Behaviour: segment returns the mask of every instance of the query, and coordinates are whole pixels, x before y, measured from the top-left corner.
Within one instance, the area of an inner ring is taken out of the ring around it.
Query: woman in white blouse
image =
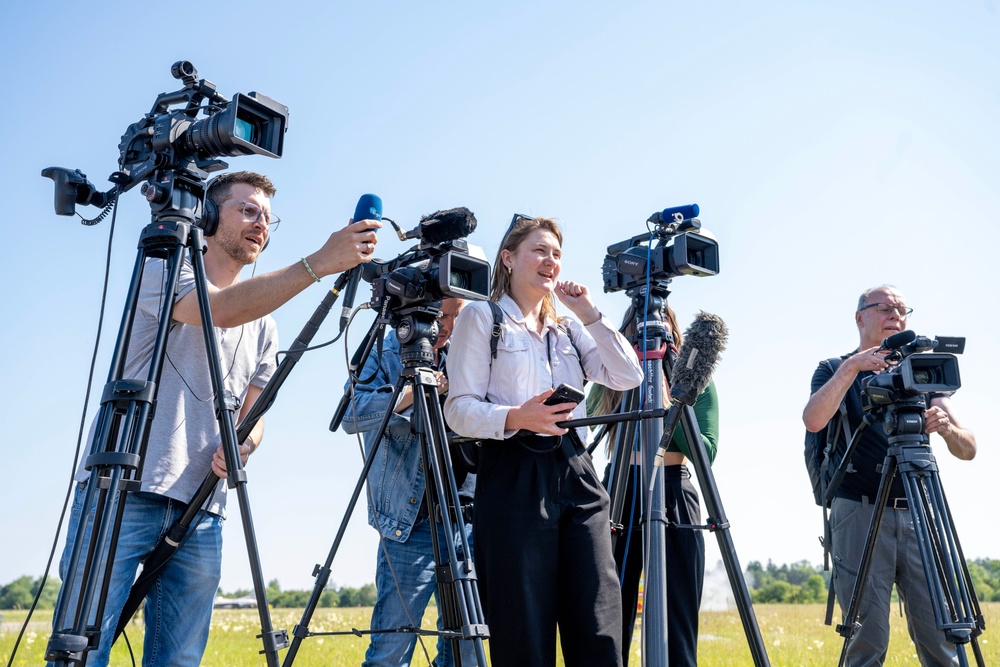
[[[557,624],[566,667],[621,665],[621,615],[620,594],[611,547],[608,497],[583,446],[585,429],[568,432],[556,423],[585,415],[585,406],[566,403],[545,406],[545,400],[563,383],[582,389],[586,379],[623,391],[642,382],[642,371],[633,349],[596,308],[585,285],[560,280],[562,235],[553,219],[515,216],[500,248],[494,268],[491,300],[500,307],[496,315],[488,302],[468,303],[456,322],[449,358],[450,393],[444,408],[449,426],[460,435],[484,439],[479,455],[475,517],[475,558],[481,597],[490,634],[492,667],[550,667],[555,665]],[[576,316],[558,318],[554,295]],[[496,327],[499,334],[493,355],[490,344]]]

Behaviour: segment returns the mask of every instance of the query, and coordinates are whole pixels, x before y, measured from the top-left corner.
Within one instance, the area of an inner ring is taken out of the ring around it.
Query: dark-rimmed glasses
[[[516,224],[520,220],[528,220],[526,221],[534,220],[534,217],[529,216],[517,213],[515,213],[512,218],[510,223],[499,243],[496,257],[494,265],[498,264],[500,261],[500,254],[504,248],[507,241]]]
[[[251,202],[242,201],[244,202],[233,202],[232,204],[240,209],[244,219],[251,223],[258,223],[263,215],[264,222],[268,227],[269,231],[274,231],[278,226],[280,222],[280,218],[270,212],[264,210],[259,206]]]
[[[514,227],[519,220],[524,220],[529,221],[534,220],[534,217],[516,213],[512,217],[511,221],[501,240],[500,247],[502,249]]]
[[[876,312],[882,315],[886,315],[895,312],[900,319],[905,319],[913,313],[913,309],[902,305],[896,305],[885,303],[877,302],[875,303],[871,303],[859,308],[859,312],[871,308],[876,308]]]

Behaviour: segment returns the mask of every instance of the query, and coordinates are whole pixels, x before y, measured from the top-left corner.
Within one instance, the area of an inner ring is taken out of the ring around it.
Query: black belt
[[[907,497],[889,497],[886,502],[886,507],[891,509],[902,510],[909,510],[909,505]],[[838,497],[844,498],[850,500],[870,504],[872,499],[868,496],[862,494],[858,494],[845,490],[838,493]]]
[[[544,454],[557,453],[567,460],[576,455],[578,450],[577,445],[580,444],[580,448],[585,449],[580,442],[578,435],[571,430],[562,436],[545,436],[522,430],[517,433],[512,440],[516,441],[526,450],[535,454]]]
[[[471,523],[473,519],[474,503],[472,499],[462,497],[459,499],[460,507],[463,519],[466,523]],[[427,507],[426,497],[418,510],[417,518],[429,518],[429,513]],[[436,517],[436,523],[441,523],[440,515]]]
[[[889,498],[886,503],[886,507],[889,508],[899,510],[909,510],[908,499],[904,497],[899,497],[897,498]]]

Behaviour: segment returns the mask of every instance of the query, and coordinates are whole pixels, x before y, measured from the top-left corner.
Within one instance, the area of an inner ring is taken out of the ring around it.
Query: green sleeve
[[[604,390],[603,386],[593,382],[592,387],[585,400],[586,412],[588,416],[596,416],[596,409]],[[590,427],[592,431],[600,426],[599,425],[593,425]]]
[[[714,462],[716,455],[719,429],[718,396],[714,381],[710,381],[706,390],[699,395],[693,407],[705,450],[710,464]],[[679,424],[674,433],[668,451],[680,451],[690,459],[690,451],[682,429]]]

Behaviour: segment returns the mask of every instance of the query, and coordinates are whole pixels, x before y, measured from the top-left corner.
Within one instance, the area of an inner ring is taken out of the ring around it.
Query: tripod
[[[488,635],[476,586],[476,575],[466,539],[466,529],[449,452],[446,428],[437,391],[437,380],[432,368],[434,357],[433,343],[437,338],[438,329],[436,320],[441,303],[437,301],[402,309],[386,317],[390,301],[386,297],[382,314],[373,324],[351,366],[360,368],[381,336],[387,322],[394,327],[400,342],[401,371],[387,405],[394,406],[406,385],[412,387],[413,405],[412,427],[418,436],[429,520],[440,522],[444,538],[442,546],[435,526],[431,528],[432,548],[435,562],[439,611],[445,630],[441,633],[450,641],[457,665],[462,665],[459,641],[473,641],[478,667],[487,667],[483,641]],[[284,662],[284,667],[292,666],[302,640],[306,637],[349,633],[323,633],[309,631],[309,623],[329,578],[331,567],[380,446],[386,435],[392,412],[391,406],[382,417],[349,504],[324,565],[317,565],[313,573],[317,580],[300,622],[295,626],[291,646]],[[408,627],[368,630],[367,634],[390,632],[413,632],[423,634],[438,634]],[[331,426],[335,431],[349,404],[346,396]],[[460,559],[455,536],[457,531],[462,548]],[[366,634],[355,630],[348,634]]]
[[[938,474],[937,462],[930,448],[924,420],[925,400],[922,394],[873,408],[860,424],[851,441],[834,481],[838,483],[858,444],[863,430],[878,418],[883,416],[889,444],[881,472],[880,483],[872,517],[851,598],[843,623],[836,628],[845,639],[839,662],[841,667],[845,664],[849,642],[861,625],[859,621],[861,604],[893,479],[898,471],[901,477],[918,544],[936,627],[944,633],[947,640],[955,644],[960,666],[969,666],[964,644],[971,643],[978,667],[986,665],[976,637],[985,629],[985,623]]]
[[[643,656],[646,664],[660,666],[668,665],[668,651],[666,595],[668,578],[666,569],[664,496],[665,482],[663,468],[655,464],[658,444],[665,447],[679,421],[689,447],[691,460],[701,487],[709,517],[707,526],[674,526],[675,529],[708,529],[716,533],[723,558],[751,652],[756,666],[770,665],[753,610],[750,597],[729,531],[729,523],[723,508],[692,407],[678,403],[666,414],[669,428],[665,429],[659,416],[644,421],[640,434],[640,450],[643,467],[642,492],[643,539],[647,556],[644,563]],[[644,341],[640,355],[645,361],[645,399],[658,409],[662,401],[663,360],[666,355],[669,369],[673,364],[672,337],[664,325],[668,291],[665,284],[655,283],[648,288],[629,290],[635,315],[634,322],[636,330],[637,345]],[[617,429],[609,488],[613,540],[620,539],[623,506],[636,429],[630,417],[624,428]],[[635,389],[623,393],[619,410],[622,415],[633,413],[641,401]],[[601,418],[595,418],[587,423],[600,423]]]
[[[277,667],[277,650],[287,645],[284,632],[272,630],[246,487],[246,475],[241,465],[234,419],[240,406],[238,399],[226,391],[212,319],[203,254],[206,248],[202,230],[196,224],[204,195],[201,182],[171,171],[157,174],[157,186],[166,196],[156,204],[152,222],[143,230],[109,374],[96,422],[93,441],[85,465],[91,474],[68,566],[68,572],[53,618],[54,631],[47,644],[46,659],[58,665],[84,664],[88,653],[99,645],[128,493],[140,491],[143,465],[170,331],[176,288],[187,247],[190,253],[216,414],[228,471],[229,486],[237,492],[261,621],[264,650],[269,666]],[[145,264],[147,258],[163,258],[165,269],[163,295],[146,378],[124,378]],[[95,615],[96,625],[90,624],[90,613]]]

